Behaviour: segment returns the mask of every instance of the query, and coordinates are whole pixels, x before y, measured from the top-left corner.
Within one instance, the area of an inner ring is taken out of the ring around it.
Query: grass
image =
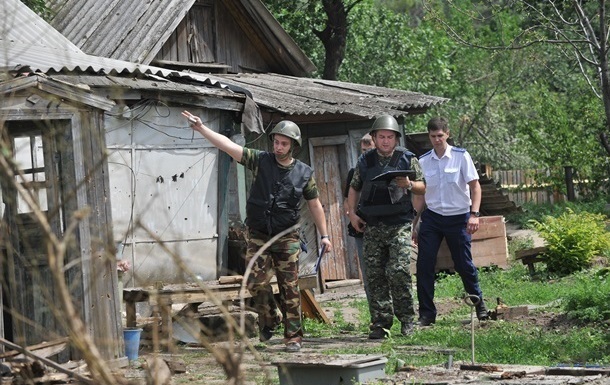
[[[577,213],[586,211],[587,212],[608,215],[606,204],[610,203],[607,196],[597,198],[586,201],[570,202],[562,202],[550,204],[538,204],[528,203],[521,205],[523,212],[517,212],[506,215],[507,221],[517,224],[524,228],[530,227],[530,220],[541,221],[545,215],[556,217],[562,214],[568,208]]]
[[[608,326],[610,315],[610,275],[607,269],[590,270],[556,280],[539,280],[531,278],[526,268],[519,263],[506,270],[488,269],[480,270],[480,282],[490,308],[495,307],[497,298],[509,306],[528,305],[533,308],[528,319],[509,321],[490,321],[481,326],[476,320],[475,343],[475,363],[512,364],[551,366],[559,364],[610,365],[610,333]],[[446,349],[454,350],[454,360],[471,362],[471,326],[462,322],[470,319],[470,309],[467,305],[460,306],[463,289],[459,276],[446,274],[439,277],[436,288],[436,301],[454,302],[451,312],[441,314],[434,327],[417,329],[413,336],[404,337],[399,334],[399,322],[395,322],[390,336],[382,345],[328,350],[326,354],[384,354],[389,359],[386,369],[391,374],[398,363],[416,366],[438,365],[447,362]],[[369,318],[366,300],[353,300],[349,305],[358,309],[358,324],[351,324],[343,319],[340,304],[335,311],[334,323],[330,326],[308,320],[305,324],[307,336],[335,336],[339,333],[355,332],[366,334]],[[555,328],[533,322],[536,318],[562,316],[565,321]]]
[[[552,366],[557,365],[610,365],[610,268],[597,268],[556,279],[545,271],[544,266],[536,266],[538,274],[532,278],[524,265],[515,262],[506,270],[486,268],[479,271],[481,285],[489,308],[495,307],[497,299],[509,306],[530,305],[530,317],[508,321],[475,322],[475,363]],[[470,319],[470,308],[462,303],[463,287],[459,276],[454,274],[440,274],[436,286],[436,303],[446,305],[433,327],[417,329],[412,336],[405,337],[399,334],[400,322],[395,322],[389,337],[379,344],[348,345],[320,350],[324,354],[381,354],[387,357],[386,373],[392,375],[399,366],[407,365],[419,367],[442,365],[448,361],[447,350],[452,352],[454,361],[471,363],[471,328],[466,321]],[[367,335],[369,319],[368,306],[366,299],[354,299],[347,304],[338,301],[333,306],[333,322],[329,325],[306,318],[304,322],[305,338],[335,338],[342,335]],[[542,215],[561,214],[562,208],[558,206],[527,209],[521,224],[530,219],[540,219]],[[514,252],[534,246],[532,239],[519,238],[508,242],[509,261],[514,261]],[[261,371],[254,379],[257,384],[278,384],[278,378],[268,379]],[[357,313],[357,317],[351,322],[346,319],[345,306]],[[181,383],[197,383],[199,375],[193,375]],[[197,362],[203,357],[193,356],[187,362]],[[602,205],[595,203],[585,208],[597,209]],[[555,319],[555,323],[537,321]]]

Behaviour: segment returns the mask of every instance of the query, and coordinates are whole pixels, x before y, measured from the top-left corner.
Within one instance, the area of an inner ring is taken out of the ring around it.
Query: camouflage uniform
[[[411,237],[411,222],[393,225],[389,225],[380,222],[373,225],[367,224],[364,234],[364,259],[366,266],[369,291],[368,297],[371,320],[370,330],[378,328],[390,329],[395,315],[401,323],[406,324],[413,322],[415,315],[412,292],[412,280],[410,270],[410,264],[413,248]],[[356,167],[350,186],[357,191],[361,191],[363,184],[358,167]],[[416,157],[411,157],[411,169],[416,171],[416,181],[423,180],[423,173]],[[391,157],[378,157],[381,167],[389,164]]]
[[[249,290],[252,294],[259,319],[259,328],[262,329],[265,325],[274,330],[283,320],[284,326],[284,338],[290,338],[303,335],[301,324],[301,314],[300,291],[298,285],[298,261],[301,251],[300,246],[299,229],[283,236],[271,245],[257,258],[247,282]],[[272,236],[257,231],[253,229],[248,229],[246,260],[247,264],[259,250]],[[244,148],[241,164],[253,171],[255,179],[257,173],[259,155],[262,151]],[[313,177],[312,176],[303,192],[304,199],[308,200],[316,198],[319,194]],[[269,282],[275,274],[277,278],[280,297],[280,308],[276,302]],[[279,169],[289,170],[290,168],[284,168],[278,164]]]
[[[369,293],[369,309],[371,313],[371,323],[373,328],[378,327],[388,329],[392,326],[394,314],[402,323],[408,323],[413,321],[415,315],[411,287],[412,283],[410,271],[410,261],[413,250],[411,239],[411,224],[395,225],[386,225],[382,223],[374,226],[368,226],[364,234],[364,259],[367,269],[367,274]]]
[[[255,305],[259,318],[259,328],[266,326],[274,329],[281,324],[283,318],[285,327],[284,334],[287,339],[298,335],[302,337],[300,299],[300,291],[298,285],[298,260],[300,253],[299,231],[294,231],[282,237],[266,249],[257,259],[248,278],[248,288],[253,296]],[[272,237],[250,229],[248,235],[246,260],[248,263],[264,244]],[[280,308],[276,303],[270,282],[274,275],[277,275],[280,298]]]

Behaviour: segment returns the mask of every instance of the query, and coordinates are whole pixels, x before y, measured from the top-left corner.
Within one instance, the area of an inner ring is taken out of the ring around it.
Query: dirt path
[[[587,376],[572,376],[544,375],[544,367],[535,367],[498,365],[493,372],[460,370],[460,365],[471,363],[454,361],[452,367],[447,369],[444,364],[421,368],[404,368],[392,375],[378,378],[376,384],[453,384],[457,385],[466,384],[534,384],[538,385],[583,384],[599,385],[610,384],[609,377],[597,375]],[[241,365],[245,378],[244,385],[258,385],[265,384],[265,378],[271,379],[271,384],[279,384],[278,367],[275,363],[284,362],[328,362],[334,359],[346,359],[345,355],[332,354],[338,350],[358,352],[365,348],[382,346],[382,341],[369,340],[366,335],[356,333],[338,335],[331,338],[313,338],[305,336],[302,350],[298,353],[286,353],[281,339],[275,338],[265,344],[259,343],[258,338],[253,338],[249,340],[256,353],[245,351]],[[201,347],[192,347],[181,345],[175,355],[161,354],[163,358],[169,361],[184,362],[187,372],[173,375],[171,384],[197,384],[216,385],[227,384],[226,376],[221,367],[207,350]],[[365,298],[360,285],[341,288],[316,295],[317,300],[331,320],[339,307],[345,320],[357,323],[357,311],[349,305],[355,298]],[[144,361],[154,355],[147,349],[141,349],[140,358],[133,366],[122,370],[124,376],[129,379],[131,385],[145,384]],[[425,346],[400,345],[393,348],[398,355],[419,354],[423,351],[433,349]],[[213,345],[217,348],[224,349],[228,346],[226,342],[220,342]],[[309,383],[301,375],[295,385]],[[339,379],[329,378],[329,384],[340,384]]]

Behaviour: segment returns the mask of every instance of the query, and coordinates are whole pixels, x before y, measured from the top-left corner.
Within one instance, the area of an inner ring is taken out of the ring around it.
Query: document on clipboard
[[[416,172],[413,170],[394,170],[392,171],[388,171],[377,176],[371,179],[371,181],[385,181],[389,183],[393,178],[398,177],[407,177],[411,180],[413,180],[416,176]]]

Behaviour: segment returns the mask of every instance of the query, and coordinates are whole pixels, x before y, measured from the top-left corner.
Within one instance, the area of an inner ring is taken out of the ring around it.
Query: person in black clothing
[[[262,252],[253,263],[251,274],[247,278],[248,289],[252,295],[258,315],[260,341],[264,342],[270,339],[283,321],[284,327],[284,343],[288,352],[298,352],[301,348],[303,332],[301,317],[301,301],[298,283],[298,262],[301,251],[298,226],[300,218],[300,203],[305,200],[317,229],[320,234],[320,245],[324,245],[327,253],[333,248],[327,230],[325,214],[319,199],[319,194],[311,167],[293,157],[294,148],[303,144],[300,129],[294,122],[285,120],[278,123],[267,135],[273,144],[273,152],[269,152],[245,148],[206,126],[201,119],[184,110],[182,115],[189,120],[192,129],[198,132],[213,145],[253,172],[254,177],[246,205],[248,234],[246,258],[248,262],[271,240],[278,236],[271,245]],[[270,282],[275,274],[280,292],[280,302],[276,304]]]
[[[363,259],[363,233],[356,231],[352,225],[348,221],[348,235],[354,237],[355,239],[357,250],[357,254],[362,275],[362,281],[368,299],[368,284],[366,276],[366,266]],[[355,167],[348,171],[346,186],[344,192],[344,211],[349,220],[349,211],[347,201],[350,186],[353,176]],[[375,148],[375,145],[370,134],[366,133],[360,140],[360,146],[361,154],[365,153],[369,150]]]
[[[350,186],[348,197],[349,216],[352,226],[357,230],[364,233],[364,259],[367,271],[369,312],[371,316],[369,339],[382,339],[388,336],[395,317],[401,322],[400,332],[404,335],[412,335],[415,312],[413,305],[410,263],[414,251],[411,242],[411,222],[415,215],[411,201],[413,194],[425,194],[422,170],[415,155],[399,145],[401,130],[395,118],[390,115],[382,115],[374,121],[371,132],[376,148],[360,156]]]

